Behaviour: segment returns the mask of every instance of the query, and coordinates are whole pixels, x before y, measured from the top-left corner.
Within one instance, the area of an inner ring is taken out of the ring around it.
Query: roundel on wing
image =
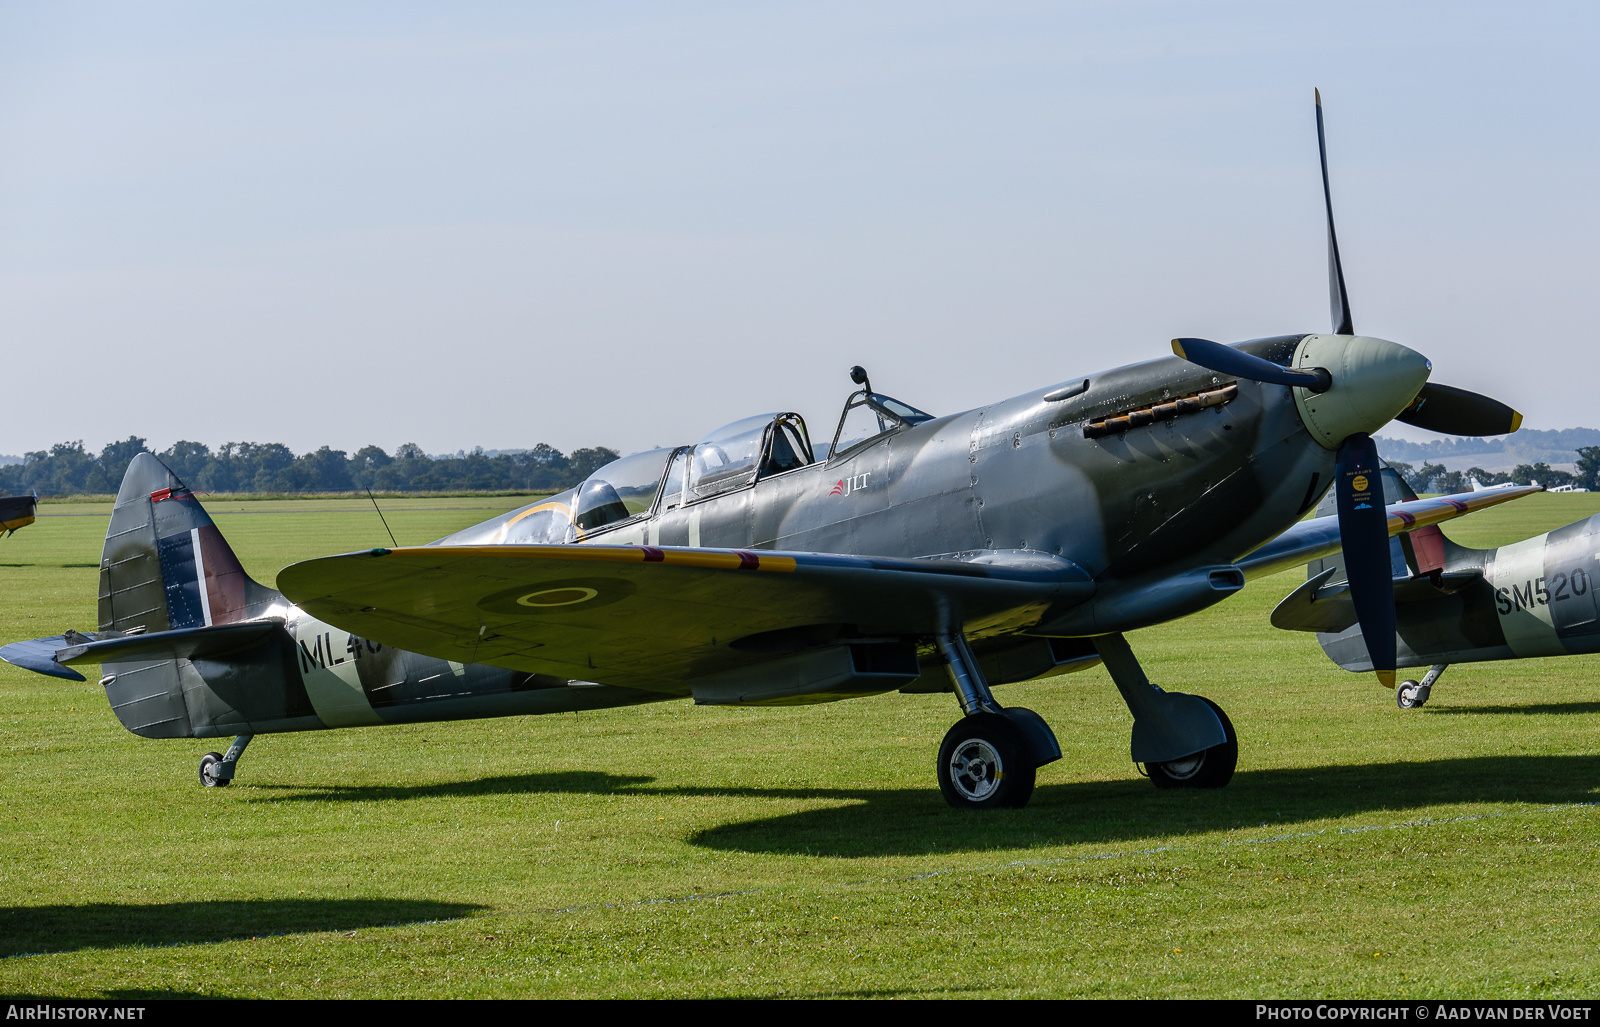
[[[634,582],[621,578],[586,577],[582,578],[534,582],[499,591],[478,601],[477,607],[485,612],[522,616],[581,612],[618,602],[634,594],[637,587]]]

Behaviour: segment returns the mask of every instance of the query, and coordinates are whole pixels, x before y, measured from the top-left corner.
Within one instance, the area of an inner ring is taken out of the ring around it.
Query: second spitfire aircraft
[[[1441,674],[1452,664],[1600,653],[1600,514],[1512,544],[1488,550],[1459,546],[1433,525],[1391,540],[1392,585],[1397,605],[1395,630],[1398,667],[1429,667],[1420,680],[1405,680],[1396,689],[1396,702],[1403,710],[1424,706]],[[1340,560],[1330,557],[1309,562],[1306,582],[1284,599],[1272,614],[1272,624],[1283,629],[1315,632],[1328,658],[1349,671],[1372,670],[1358,621],[1347,593]],[[1382,473],[1387,501],[1404,504],[1416,495],[1394,470],[1385,468]],[[1475,496],[1513,491],[1502,487],[1471,494]]]
[[[1248,578],[1343,549],[1354,607],[1379,676],[1392,685],[1395,662],[1388,536],[1522,494],[1512,490],[1384,508],[1370,433],[1393,419],[1463,436],[1511,432],[1521,417],[1496,400],[1427,382],[1432,365],[1412,349],[1354,333],[1336,242],[1323,153],[1334,333],[1278,336],[1227,346],[1190,338],[1174,341],[1175,356],[1083,377],[957,414],[935,417],[873,390],[863,370],[827,446],[815,450],[801,417],[786,412],[738,420],[694,445],[635,454],[605,466],[576,488],[422,547],[383,548],[293,564],[278,575],[279,592],[251,581],[197,500],[154,456],[131,463],[114,510],[101,565],[100,630],[5,646],[0,657],[40,672],[77,677],[67,664],[104,663],[103,686],[121,722],[145,737],[237,737],[229,751],[202,760],[201,782],[225,785],[254,733],[587,709],[692,696],[700,704],[802,704],[900,691],[956,693],[964,716],[947,732],[935,766],[941,792],[954,807],[1022,806],[1032,793],[1036,768],[1061,756],[1054,734],[1032,710],[1001,706],[988,687],[1104,663],[1134,718],[1130,754],[1160,787],[1219,787],[1232,777],[1239,747],[1231,722],[1215,703],[1150,684],[1123,633],[1196,612],[1238,591]],[[1332,485],[1337,515],[1296,524]]]

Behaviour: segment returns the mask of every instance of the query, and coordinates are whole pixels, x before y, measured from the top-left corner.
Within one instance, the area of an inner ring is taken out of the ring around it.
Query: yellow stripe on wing
[[[1431,525],[1532,494],[1544,490],[1538,486],[1522,486],[1513,488],[1496,489],[1468,494],[1463,497],[1442,497],[1412,502],[1426,505],[1404,512],[1391,508],[1388,518],[1388,530],[1391,535],[1401,532]]]
[[[796,558],[749,551],[677,550],[646,546],[616,546],[582,545],[539,546],[479,545],[475,546],[439,546],[394,548],[387,552],[393,556],[434,560],[458,556],[490,557],[498,559],[545,560],[569,562],[622,563],[660,563],[669,565],[729,570],[758,570],[793,573],[797,566]]]

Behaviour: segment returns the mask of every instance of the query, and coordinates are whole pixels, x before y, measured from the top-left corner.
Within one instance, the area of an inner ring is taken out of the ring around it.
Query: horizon
[[[1374,434],[1374,440],[1383,445],[1428,448],[1507,443],[1531,437],[1574,432],[1590,432],[1597,436],[1595,444],[1600,444],[1600,429],[1581,426],[1546,429],[1527,428],[1503,436],[1437,436],[1433,439],[1417,440]],[[175,440],[164,447],[150,445],[149,440],[134,435],[107,441],[97,448],[84,444],[85,453],[94,454],[131,438],[139,438],[151,452],[159,455],[182,443],[204,444],[211,452],[219,452],[222,445],[284,445],[274,441],[238,440],[214,445],[200,440],[184,439]],[[503,454],[523,454],[548,443],[537,442],[524,446],[487,447],[479,445],[470,448],[460,447],[455,451],[431,452],[422,447],[425,456],[432,460],[455,459],[478,454],[491,457]],[[0,467],[24,462],[29,452],[49,453],[48,449],[27,451],[22,454],[0,453]],[[291,449],[297,456],[326,448],[351,455],[368,445],[342,449],[325,444],[298,451]],[[396,445],[393,450],[380,446],[389,456],[403,446],[418,445],[412,441]],[[73,440],[58,440],[50,445],[85,443],[83,439]],[[621,452],[625,456],[663,446],[648,446],[641,450]],[[612,447],[574,446],[572,452],[583,449]],[[668,445],[691,445],[689,441]]]

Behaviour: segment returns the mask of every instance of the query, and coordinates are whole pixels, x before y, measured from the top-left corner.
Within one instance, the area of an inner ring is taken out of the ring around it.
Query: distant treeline
[[[1497,437],[1466,437],[1415,442],[1378,436],[1376,440],[1382,457],[1414,463],[1435,462],[1470,456],[1505,454],[1528,457],[1530,466],[1539,459],[1565,462],[1572,458],[1567,455],[1582,447],[1600,445],[1600,430],[1581,427],[1555,430],[1522,429],[1512,435]]]
[[[1548,488],[1563,485],[1576,485],[1594,491],[1600,491],[1600,446],[1581,446],[1576,449],[1576,474],[1554,469],[1546,462],[1518,465],[1509,473],[1490,472],[1477,467],[1471,467],[1464,471],[1448,471],[1443,464],[1424,462],[1420,466],[1392,460],[1387,461],[1417,493],[1453,493],[1470,491],[1474,480],[1483,485],[1512,483],[1527,484],[1535,482]]]
[[[279,443],[227,442],[214,451],[202,443],[181,440],[157,455],[189,486],[201,491],[274,493],[335,492],[367,489],[390,491],[555,491],[571,487],[620,454],[608,448],[583,448],[567,454],[542,443],[527,450],[486,453],[480,447],[472,452],[433,458],[411,443],[400,446],[392,456],[378,446],[366,446],[352,455],[327,447],[299,455]],[[82,441],[57,443],[48,451],[27,452],[22,463],[0,466],[0,495],[23,494],[33,489],[43,496],[117,492],[128,463],[139,453],[150,452],[143,438],[134,436],[106,445],[98,455],[85,450]]]

